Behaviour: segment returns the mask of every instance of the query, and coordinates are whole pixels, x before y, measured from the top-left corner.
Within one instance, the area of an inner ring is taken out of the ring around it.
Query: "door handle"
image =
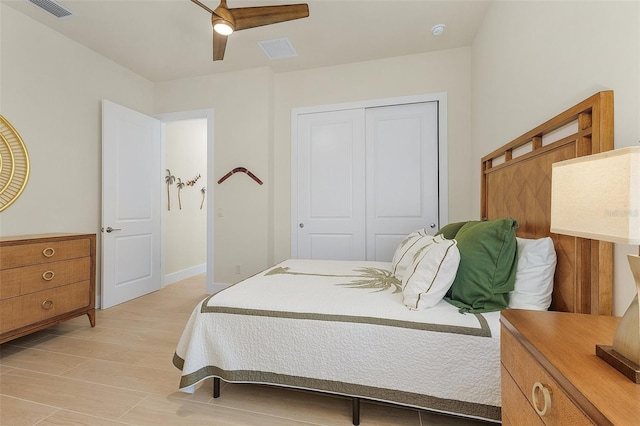
[[[113,228],[109,226],[109,227],[106,228],[106,232],[109,233],[113,232],[114,231],[119,231],[122,229],[118,228]]]
[[[304,228],[304,223],[300,223],[299,226],[300,228]]]

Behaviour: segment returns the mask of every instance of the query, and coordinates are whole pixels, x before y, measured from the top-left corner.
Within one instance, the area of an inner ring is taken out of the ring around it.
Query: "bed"
[[[214,377],[214,397],[220,397],[220,381],[256,383],[312,390],[352,397],[354,425],[359,424],[359,399],[374,400],[478,419],[500,422],[499,304],[468,305],[455,300],[456,281],[445,291],[434,289],[448,270],[458,281],[471,263],[464,241],[469,239],[468,227],[500,226],[516,235],[517,242],[549,240],[555,256],[549,286],[550,310],[610,315],[612,307],[612,244],[549,233],[551,163],[562,160],[613,149],[613,92],[599,92],[481,159],[481,221],[447,225],[438,237],[410,234],[398,249],[392,263],[289,259],[207,298],[195,307],[174,353],[174,365],[182,371],[180,390],[189,391],[204,379]],[[413,238],[429,239],[429,250],[443,253],[427,292],[421,286],[416,299],[408,289],[421,280],[413,279],[420,264],[416,251],[404,264],[403,246],[407,250]],[[516,279],[516,290],[527,280],[513,261],[509,274]],[[511,256],[524,256],[514,248]]]

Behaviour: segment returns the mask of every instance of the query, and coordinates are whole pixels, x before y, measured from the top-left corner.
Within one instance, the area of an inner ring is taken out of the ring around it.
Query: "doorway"
[[[212,109],[205,109],[155,115],[163,124],[162,168],[164,172],[163,192],[164,196],[163,209],[164,224],[175,227],[168,233],[162,232],[163,262],[162,274],[163,286],[202,272],[206,271],[206,283],[207,294],[215,293],[222,286],[214,284],[214,223],[212,214],[214,193],[214,164],[213,160],[214,146],[214,114]],[[191,267],[183,267],[189,263],[189,246],[178,243],[181,232],[188,239],[194,238],[194,226],[185,226],[188,220],[187,216],[203,221],[206,228],[204,242],[206,249],[203,265],[199,261],[191,262]],[[196,138],[202,137],[206,139],[206,146],[201,148],[198,154],[188,152],[190,144],[185,139],[184,150],[180,155],[181,159],[177,168],[171,169],[172,161],[167,155],[168,151],[180,151],[180,147],[167,147],[167,138],[181,132]],[[188,158],[194,155],[202,155],[204,150],[206,163],[189,162]],[[167,259],[178,251],[182,259]],[[204,131],[205,135],[197,136]]]

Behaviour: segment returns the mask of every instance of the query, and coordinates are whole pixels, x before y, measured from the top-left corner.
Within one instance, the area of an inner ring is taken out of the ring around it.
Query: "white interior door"
[[[102,305],[103,309],[160,289],[161,285],[160,249],[161,245],[160,192],[162,185],[161,154],[161,121],[105,100],[102,109],[102,249]]]
[[[438,102],[420,103],[370,108],[366,109],[366,189],[366,228],[367,260],[390,261],[399,243],[411,232],[426,227],[434,232],[439,229],[438,188]]]
[[[357,260],[365,257],[365,170],[364,111],[360,109],[301,115],[298,120],[297,169],[297,215],[292,219],[297,221],[297,258]]]

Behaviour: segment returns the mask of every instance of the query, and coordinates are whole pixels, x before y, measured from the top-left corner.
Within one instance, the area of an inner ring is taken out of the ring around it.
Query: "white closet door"
[[[390,261],[398,244],[411,232],[425,227],[438,230],[438,102],[420,103],[373,108],[366,109],[366,232],[367,260]]]
[[[299,115],[298,120],[297,151],[297,258],[348,260],[361,260],[365,258],[365,114],[363,109],[355,109]]]

